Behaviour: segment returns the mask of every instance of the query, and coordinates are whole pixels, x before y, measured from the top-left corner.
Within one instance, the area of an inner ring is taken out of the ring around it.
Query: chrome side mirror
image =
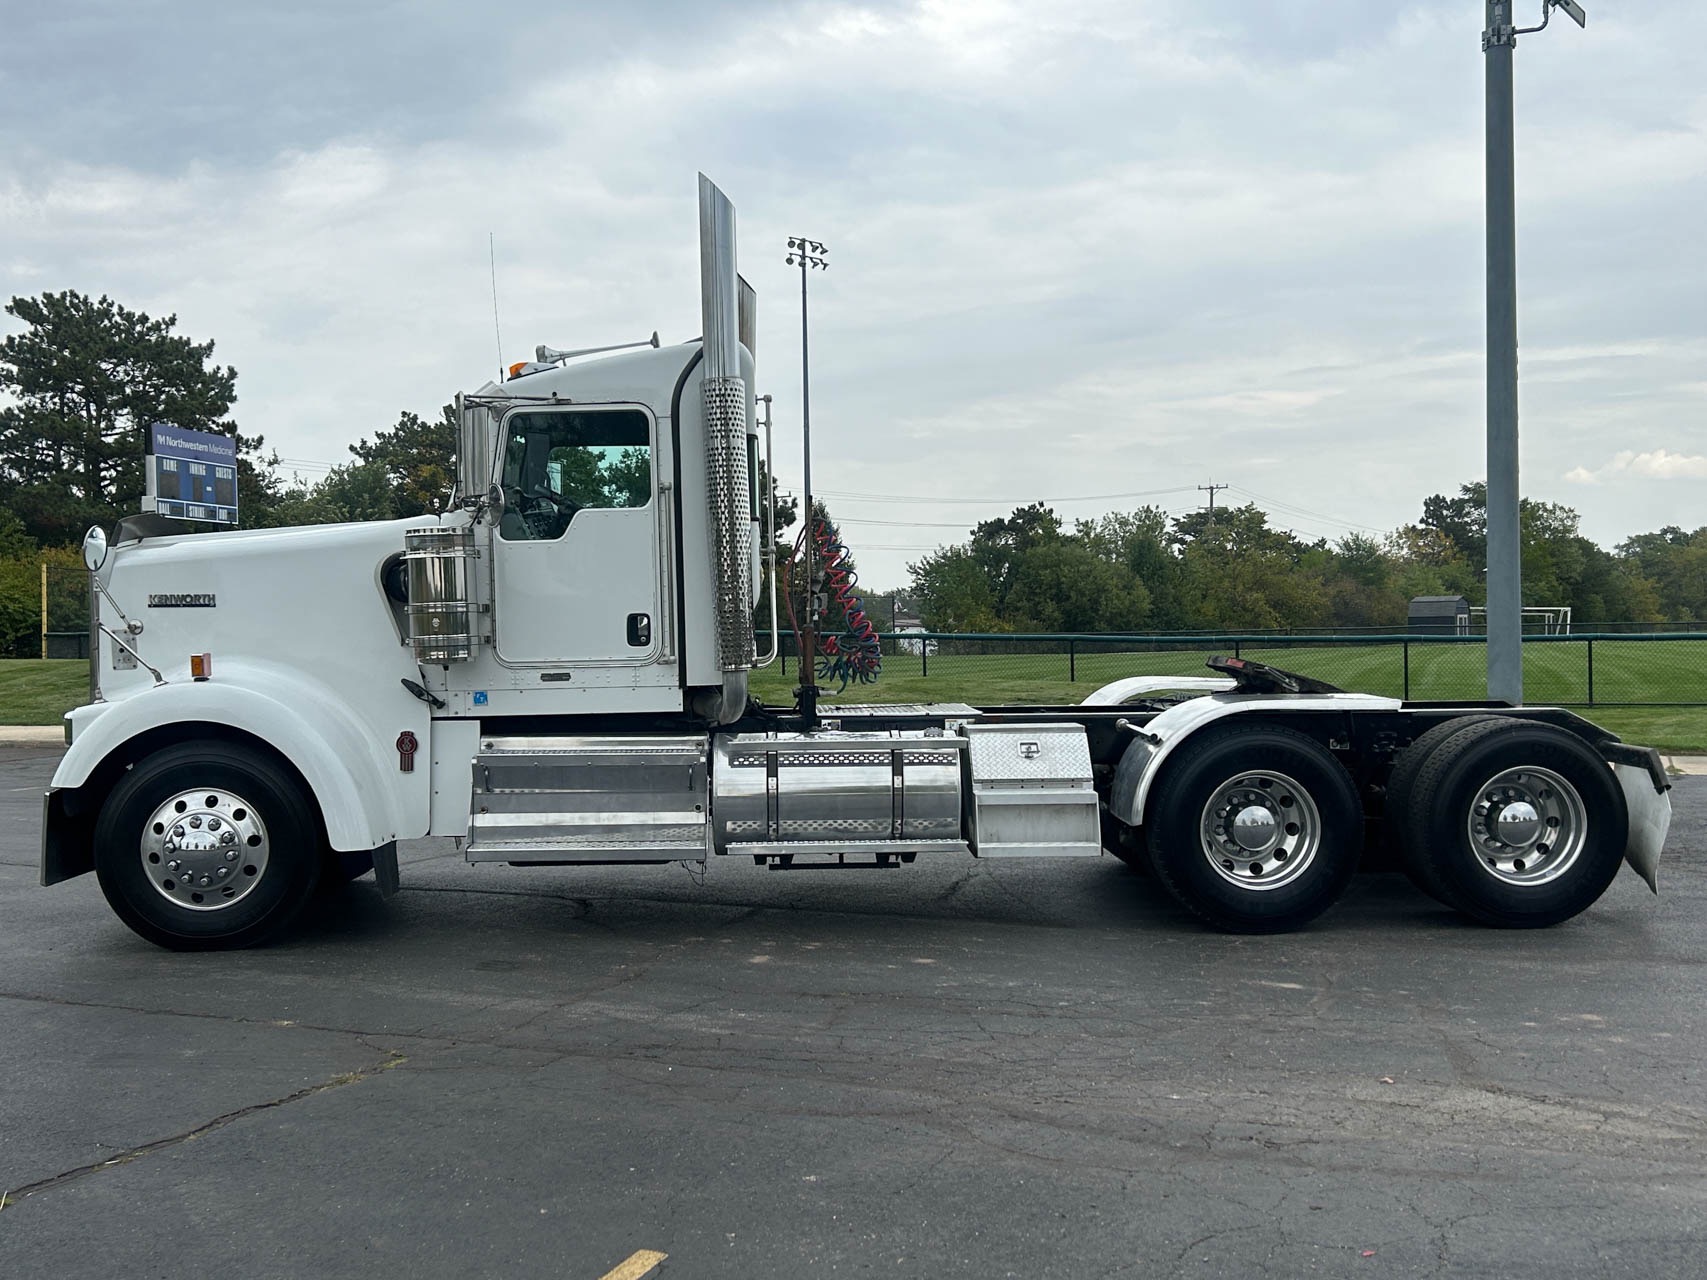
[[[82,542],[82,552],[85,565],[91,573],[99,571],[103,566],[109,550],[107,537],[104,530],[97,525],[87,531]]]

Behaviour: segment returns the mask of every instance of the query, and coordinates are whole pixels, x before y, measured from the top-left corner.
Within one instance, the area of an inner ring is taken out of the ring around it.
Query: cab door
[[[497,473],[505,504],[493,544],[496,655],[505,664],[622,668],[655,662],[661,654],[663,579],[657,424],[648,409],[626,406],[518,408],[506,416]]]

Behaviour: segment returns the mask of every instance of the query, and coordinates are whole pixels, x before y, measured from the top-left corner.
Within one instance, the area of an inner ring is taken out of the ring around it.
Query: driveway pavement
[[[34,884],[39,795],[58,751],[27,744],[0,750],[0,1182],[0,1276],[603,1276],[643,1249],[668,1254],[654,1274],[679,1277],[924,1276],[1699,1276],[1707,1272],[1707,997],[1707,779],[1683,777],[1659,899],[1627,872],[1585,917],[1547,932],[1507,935],[1465,925],[1392,875],[1361,876],[1344,903],[1308,933],[1233,939],[1199,931],[1148,882],[1115,863],[995,864],[954,860],[866,873],[777,873],[723,861],[696,877],[679,868],[548,870],[467,867],[444,841],[405,847],[402,894],[388,902],[360,881],[286,942],[237,955],[177,956],[141,943],[110,914],[91,876],[45,891]]]

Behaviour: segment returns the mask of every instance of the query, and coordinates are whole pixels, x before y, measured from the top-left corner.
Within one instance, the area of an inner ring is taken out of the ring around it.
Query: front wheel
[[[128,770],[102,807],[95,829],[95,865],[102,891],[117,915],[140,936],[177,951],[249,947],[285,927],[306,904],[320,875],[323,854],[314,813],[299,784],[274,762],[247,747],[218,742],[195,742],[171,747],[142,759]]]
[[[1150,863],[1156,875],[1183,904],[1215,929],[1247,933],[1278,932],[1301,927],[1329,908],[1349,884],[1361,852],[1362,814],[1354,784],[1345,770],[1315,739],[1278,726],[1219,730],[1184,746],[1157,782],[1145,827]]]

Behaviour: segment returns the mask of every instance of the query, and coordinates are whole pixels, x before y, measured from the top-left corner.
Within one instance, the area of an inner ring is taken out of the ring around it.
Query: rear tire
[[[1417,774],[1409,800],[1405,836],[1411,858],[1440,890],[1441,900],[1478,922],[1504,928],[1543,928],[1575,916],[1597,901],[1617,874],[1627,836],[1628,817],[1625,799],[1609,766],[1582,740],[1551,725],[1508,720],[1471,726],[1436,749]]]
[[[1278,932],[1300,928],[1327,910],[1344,891],[1356,869],[1361,851],[1362,814],[1353,780],[1325,748],[1302,733],[1279,727],[1228,727],[1185,745],[1157,781],[1144,827],[1152,871],[1183,905],[1215,929],[1243,933]]]
[[[1389,840],[1399,849],[1401,866],[1408,878],[1421,890],[1438,901],[1446,903],[1444,890],[1433,875],[1430,866],[1415,856],[1411,841],[1406,841],[1405,832],[1419,828],[1426,819],[1426,812],[1415,808],[1412,801],[1416,780],[1423,767],[1444,744],[1475,725],[1493,722],[1509,724],[1518,723],[1507,718],[1490,715],[1464,715],[1436,724],[1417,737],[1400,755],[1392,770],[1386,789],[1386,823]]]
[[[94,832],[95,868],[104,894],[118,917],[144,939],[174,950],[211,950],[252,946],[286,927],[312,896],[322,868],[322,844],[313,805],[293,776],[253,748],[205,740],[162,749],[131,766],[103,804]]]

